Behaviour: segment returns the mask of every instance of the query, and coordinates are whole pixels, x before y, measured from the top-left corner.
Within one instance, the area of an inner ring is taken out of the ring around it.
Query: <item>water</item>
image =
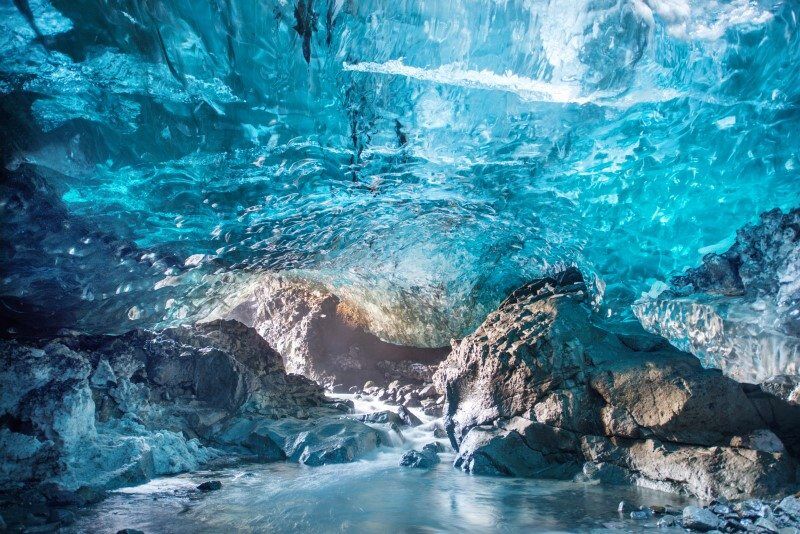
[[[425,426],[403,431],[407,441],[402,447],[380,449],[369,457],[353,463],[312,468],[288,463],[243,466],[158,479],[144,485],[115,492],[108,499],[82,514],[75,528],[100,532],[114,532],[123,528],[135,528],[148,532],[171,533],[222,532],[494,532],[600,532],[610,527],[634,532],[654,527],[656,520],[636,521],[629,519],[629,511],[643,505],[664,504],[682,505],[684,501],[676,496],[639,488],[605,487],[567,482],[471,476],[452,468],[453,452],[441,454],[443,462],[430,471],[398,467],[403,450],[432,441],[430,418],[425,418]],[[208,479],[222,480],[222,490],[211,493],[200,493],[194,490],[197,484]],[[386,407],[380,402],[357,402],[357,410]],[[617,508],[620,501],[626,501],[626,513],[618,514]]]

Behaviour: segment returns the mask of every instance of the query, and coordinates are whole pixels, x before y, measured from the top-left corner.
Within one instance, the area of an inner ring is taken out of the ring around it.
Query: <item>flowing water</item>
[[[114,492],[108,499],[83,514],[76,525],[78,531],[115,532],[124,528],[136,528],[148,533],[245,532],[562,532],[643,531],[655,526],[656,520],[638,521],[630,519],[629,512],[637,507],[656,504],[681,506],[685,502],[677,496],[640,488],[612,487],[559,481],[473,476],[452,468],[453,452],[441,454],[442,462],[433,470],[401,468],[398,463],[403,451],[433,441],[431,418],[415,411],[424,422],[423,426],[403,431],[405,443],[396,447],[386,447],[355,463],[312,467],[287,463],[253,464],[158,479],[143,485]],[[207,479],[222,480],[221,491],[206,493],[195,491],[196,485]],[[380,402],[356,400],[356,413],[390,408]],[[626,512],[617,513],[619,501],[626,501]]]

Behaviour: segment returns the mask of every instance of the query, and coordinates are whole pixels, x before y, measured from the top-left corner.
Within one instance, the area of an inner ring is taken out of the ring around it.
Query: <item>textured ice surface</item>
[[[197,317],[264,270],[293,270],[333,287],[388,325],[401,323],[402,338],[436,345],[478,324],[508,290],[560,263],[574,263],[596,279],[595,290],[610,314],[628,315],[630,303],[655,282],[698,262],[707,251],[726,248],[735,229],[772,207],[789,208],[799,204],[800,46],[797,3],[773,1],[599,0],[556,1],[434,0],[264,0],[237,0],[101,3],[84,0],[0,0],[0,126],[2,165],[9,179],[0,184],[2,223],[2,317],[19,330],[59,325],[106,331]]]
[[[741,381],[760,382],[777,375],[800,375],[800,208],[787,213],[776,210],[762,214],[757,224],[746,226],[739,230],[731,249],[705,255],[702,265],[672,279],[670,285],[658,284],[634,304],[633,312],[646,328],[669,339],[675,344],[701,358],[706,365],[720,368],[727,374]]]

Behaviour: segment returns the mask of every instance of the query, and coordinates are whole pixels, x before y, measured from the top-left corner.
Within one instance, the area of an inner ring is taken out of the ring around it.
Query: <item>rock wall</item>
[[[736,383],[717,370],[704,369],[696,358],[671,346],[668,342],[633,325],[626,332],[610,325],[590,309],[585,283],[574,267],[554,277],[537,280],[517,290],[472,334],[459,343],[434,376],[438,389],[446,392],[446,429],[454,447],[460,451],[454,465],[473,473],[588,479],[611,483],[632,483],[709,499],[718,496],[729,498],[777,492],[796,482],[796,459],[800,453],[800,410],[759,387]]]
[[[395,380],[405,383],[420,384],[429,380],[437,365],[449,353],[449,348],[423,348],[403,346],[385,342],[365,329],[352,311],[333,294],[304,282],[276,276],[265,277],[252,293],[230,312],[228,316],[252,326],[283,356],[287,370],[307,376],[329,387],[337,385],[346,388],[363,385],[368,380],[384,386]]]
[[[741,228],[729,250],[721,254],[712,253],[705,256],[700,266],[672,279],[661,293],[643,296],[633,307],[634,312],[647,330],[664,336],[681,348],[699,356],[706,365],[722,369],[724,373],[738,380],[758,383],[777,376],[800,377],[800,208],[785,213],[776,209],[762,214],[758,223]]]
[[[246,458],[255,461],[287,460],[313,464],[350,461],[378,446],[383,438],[378,431],[344,416],[352,406],[326,397],[323,388],[307,378],[285,372],[280,355],[252,329],[235,321],[217,321],[201,325],[168,329],[157,333],[139,330],[118,336],[63,335],[46,340],[0,341],[3,364],[0,370],[0,490],[11,491],[23,488],[56,488],[60,491],[91,493],[145,481],[154,476],[192,470],[207,462]]]

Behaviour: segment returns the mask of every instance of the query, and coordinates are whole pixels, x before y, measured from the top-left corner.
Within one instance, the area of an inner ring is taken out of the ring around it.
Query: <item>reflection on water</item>
[[[83,515],[76,526],[80,530],[111,532],[124,528],[136,528],[149,533],[304,531],[309,532],[570,532],[602,531],[612,528],[633,532],[654,526],[657,520],[635,521],[617,512],[618,502],[625,500],[627,511],[642,505],[683,503],[678,497],[645,489],[605,487],[566,482],[471,476],[452,468],[453,453],[445,453],[439,466],[429,471],[398,467],[403,450],[424,441],[424,429],[412,431],[404,447],[384,448],[368,457],[352,464],[313,467],[284,463],[245,466],[159,479],[138,487],[121,490]],[[205,494],[195,491],[195,486],[210,477],[223,482],[223,490]],[[357,405],[357,409],[381,407],[373,403]]]

